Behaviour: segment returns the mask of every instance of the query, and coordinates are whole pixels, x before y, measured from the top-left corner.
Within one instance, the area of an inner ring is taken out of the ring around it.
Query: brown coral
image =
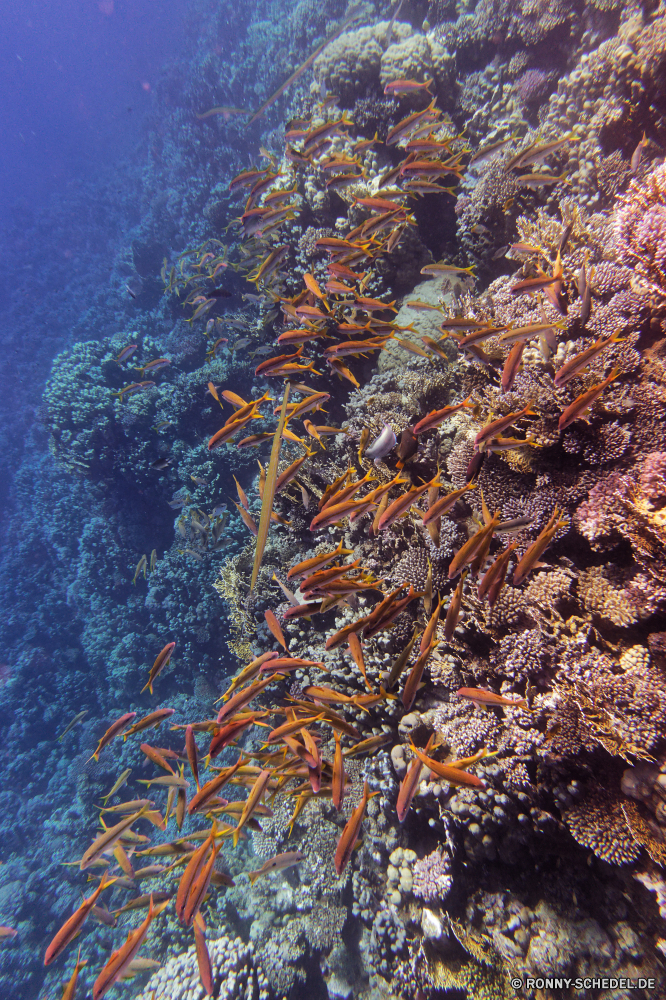
[[[573,837],[579,844],[592,850],[596,856],[609,863],[617,865],[629,864],[637,858],[640,851],[630,832],[618,797],[599,785],[586,787],[582,801],[564,812],[563,818]]]

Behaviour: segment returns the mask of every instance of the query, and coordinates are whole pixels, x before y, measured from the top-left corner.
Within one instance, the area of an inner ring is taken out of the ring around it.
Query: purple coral
[[[528,69],[517,78],[514,84],[514,88],[517,94],[524,105],[529,105],[538,103],[546,97],[549,89],[549,76],[545,71],[538,69]]]
[[[453,883],[453,879],[450,871],[451,865],[449,856],[436,850],[413,864],[413,892],[416,897],[428,902],[444,899],[450,890]]]
[[[643,180],[634,179],[622,201],[615,220],[615,239],[619,255],[624,263],[635,268],[636,272],[666,293],[666,163],[654,168]]]
[[[647,499],[661,507],[666,503],[666,452],[654,451],[646,456],[641,469],[640,478],[640,487],[643,494]]]

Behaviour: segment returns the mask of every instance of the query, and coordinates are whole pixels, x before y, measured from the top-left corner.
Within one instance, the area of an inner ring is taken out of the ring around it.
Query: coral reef
[[[432,3],[343,5],[253,3],[198,11],[197,57],[166,75],[159,100],[167,123],[153,134],[141,219],[124,233],[113,264],[114,279],[137,290],[132,303],[99,296],[53,355],[32,447],[40,456],[18,474],[2,582],[7,666],[0,671],[0,717],[6,749],[0,915],[26,949],[25,1000],[54,994],[64,967],[43,968],[43,947],[78,905],[79,869],[100,804],[151,797],[107,867],[118,880],[103,897],[110,911],[137,904],[117,925],[88,923],[81,938],[85,990],[126,929],[137,929],[150,892],[177,897],[151,925],[145,952],[167,961],[136,993],[137,1000],[203,996],[201,956],[191,946],[182,898],[204,917],[216,995],[234,1000],[316,997],[425,999],[453,990],[473,998],[514,996],[510,976],[650,977],[663,992],[666,837],[666,591],[665,230],[664,11],[606,2]],[[96,748],[126,711],[141,719],[161,706],[174,711],[162,728]],[[23,960],[13,937],[0,952],[0,992],[13,996]],[[192,799],[221,781],[201,811]]]
[[[241,938],[232,939],[224,935],[206,941],[212,969],[212,980],[216,996],[223,1000],[269,1000],[270,994],[266,978],[254,959],[252,946],[243,942]],[[202,1000],[206,994],[200,983],[195,948],[191,947],[188,951],[171,959],[151,977],[143,990],[135,996],[135,1000],[159,1000]]]

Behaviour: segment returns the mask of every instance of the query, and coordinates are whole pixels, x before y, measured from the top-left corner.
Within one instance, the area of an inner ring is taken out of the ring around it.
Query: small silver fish
[[[530,525],[534,521],[534,517],[525,515],[498,524],[495,530],[496,533],[513,534],[517,533]]]

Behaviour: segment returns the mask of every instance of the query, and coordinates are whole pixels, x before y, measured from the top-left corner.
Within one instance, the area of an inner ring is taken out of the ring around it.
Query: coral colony
[[[587,997],[658,996],[666,991],[666,231],[666,13],[650,4],[423,3],[300,6],[282,13],[284,36],[263,40],[262,67],[291,44],[282,85],[269,73],[253,96],[241,86],[245,41],[232,68],[213,57],[195,67],[168,141],[159,161],[164,190],[135,233],[124,280],[142,278],[130,318],[70,346],[55,358],[43,398],[54,461],[100,498],[81,531],[67,602],[81,622],[80,643],[101,691],[91,703],[82,678],[70,686],[54,737],[82,707],[93,709],[45,752],[40,768],[56,767],[67,803],[50,818],[54,862],[39,929],[20,913],[21,892],[33,891],[17,843],[0,876],[3,956],[26,944],[40,953],[30,989],[58,990],[148,1000],[353,998],[369,1000],[570,996],[554,981],[605,977],[616,986],[590,988]],[[5,697],[30,669],[25,661],[3,680]],[[619,981],[645,984],[628,995]]]

